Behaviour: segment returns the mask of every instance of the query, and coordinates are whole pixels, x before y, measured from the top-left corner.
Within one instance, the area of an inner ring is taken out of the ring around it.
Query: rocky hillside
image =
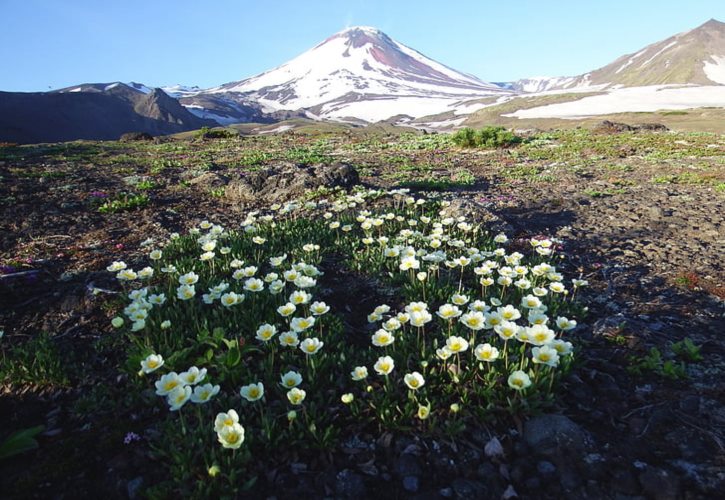
[[[515,90],[526,92],[538,92],[550,90],[573,89],[597,86],[605,88],[617,85],[629,87],[668,84],[683,84],[710,85],[725,84],[725,23],[712,19],[698,27],[647,46],[636,52],[621,56],[606,66],[578,76],[546,78],[542,77],[525,79],[512,83],[509,87]]]
[[[86,84],[50,92],[28,93],[0,92],[0,141],[22,143],[65,141],[80,139],[101,140],[118,139],[124,132],[144,132],[154,135],[163,135],[197,129],[204,126],[213,126],[217,123],[197,117],[160,89],[150,89],[139,84],[112,83],[108,84]]]

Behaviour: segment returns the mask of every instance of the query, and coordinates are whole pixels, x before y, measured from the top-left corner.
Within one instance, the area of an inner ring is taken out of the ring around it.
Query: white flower
[[[161,294],[155,294],[149,295],[148,300],[151,304],[158,305],[163,305],[166,301],[166,297],[164,293],[159,293]]]
[[[312,316],[304,318],[293,318],[290,323],[290,327],[296,332],[300,333],[305,331],[314,326],[316,319]]]
[[[520,328],[516,323],[509,321],[503,321],[499,324],[494,326],[494,331],[498,334],[500,338],[504,340],[508,340],[515,337],[517,333]]]
[[[243,426],[237,423],[230,426],[224,426],[217,434],[218,440],[224,448],[233,449],[238,449],[244,441],[245,433]]]
[[[393,370],[395,366],[394,360],[389,356],[383,356],[378,358],[378,359],[374,365],[374,370],[380,375],[389,375]]]
[[[468,296],[456,293],[451,298],[451,302],[452,302],[456,305],[460,306],[464,305],[469,301],[469,297]]]
[[[296,347],[299,345],[299,341],[298,334],[293,331],[287,331],[280,334],[279,338],[279,342],[282,346],[291,347]]]
[[[471,330],[476,331],[483,329],[486,323],[485,319],[484,314],[479,311],[472,311],[462,315],[459,321]]]
[[[254,383],[247,385],[241,387],[240,391],[240,395],[248,401],[253,402],[258,400],[262,398],[264,394],[264,387],[261,381],[260,383]]]
[[[521,303],[522,307],[529,309],[535,309],[541,307],[542,304],[540,299],[533,295],[528,295],[522,298]]]
[[[499,350],[495,347],[492,346],[488,343],[477,345],[474,350],[474,354],[476,358],[480,361],[487,362],[492,362],[496,360],[499,356]]]
[[[436,349],[436,354],[438,358],[444,361],[451,357],[453,354],[447,346],[444,346],[441,348]]]
[[[526,327],[526,336],[529,342],[534,345],[541,346],[545,345],[551,342],[555,337],[555,333],[549,328],[545,325],[538,325],[538,324],[531,327]]]
[[[142,372],[148,374],[153,372],[164,365],[164,360],[161,355],[153,354],[149,354],[145,359],[141,361],[141,366]]]
[[[312,297],[307,291],[299,290],[292,293],[289,298],[289,302],[295,305],[300,305],[309,303]]]
[[[178,286],[177,291],[177,298],[181,300],[188,300],[192,299],[195,295],[196,291],[194,285],[185,285]]]
[[[298,278],[294,280],[294,284],[299,288],[308,288],[312,287],[316,285],[316,280],[310,277],[306,276],[299,276]]]
[[[368,371],[367,367],[363,366],[356,366],[351,373],[351,377],[353,381],[361,381],[368,377]]]
[[[372,335],[372,345],[379,347],[384,347],[390,345],[395,341],[395,337],[391,333],[384,329],[380,329]]]
[[[169,406],[170,411],[176,411],[183,407],[190,398],[192,394],[192,388],[188,386],[177,386],[171,391],[167,395],[167,402]]]
[[[203,404],[208,402],[212,398],[219,393],[220,389],[220,385],[214,385],[207,383],[208,384],[200,385],[195,387],[191,396],[191,402],[198,404]]]
[[[152,277],[154,273],[154,269],[150,267],[146,267],[138,271],[138,278],[141,279],[148,279]]]
[[[310,306],[310,310],[312,314],[317,316],[322,315],[329,312],[330,308],[325,302],[321,302],[313,302]]]
[[[409,257],[404,257],[400,262],[399,268],[401,271],[416,270],[420,268],[420,263],[415,257],[411,256]]]
[[[186,274],[179,276],[178,280],[180,285],[193,285],[198,282],[199,276],[192,271]]]
[[[119,281],[131,281],[136,280],[138,276],[137,273],[130,269],[123,269],[118,272],[116,276]]]
[[[288,302],[288,303],[277,308],[277,313],[284,317],[287,317],[295,313],[297,307],[293,304]]]
[[[224,412],[218,413],[215,419],[214,428],[215,432],[219,433],[224,430],[224,428],[233,426],[239,422],[239,416],[235,410],[232,409],[225,413]]]
[[[528,375],[524,371],[518,370],[512,373],[508,378],[508,385],[512,388],[516,390],[521,390],[525,389],[531,385],[531,381]]]
[[[503,320],[510,321],[514,321],[521,318],[521,312],[512,305],[506,305],[505,307],[501,307],[497,308],[497,312]]]
[[[436,313],[438,316],[445,320],[450,320],[459,316],[462,314],[460,310],[457,306],[449,304],[442,304]]]
[[[564,331],[567,331],[572,329],[576,327],[577,323],[575,320],[570,320],[565,317],[557,317],[556,324],[558,328]]]
[[[156,394],[160,396],[164,396],[170,393],[174,389],[179,386],[184,385],[183,381],[179,378],[179,375],[175,372],[171,372],[164,375],[155,383],[156,390]]]
[[[261,292],[264,288],[264,283],[261,279],[255,278],[250,278],[245,281],[244,285],[244,289],[251,292]]]
[[[122,261],[115,261],[106,268],[108,272],[118,272],[126,269],[127,265]]]
[[[417,390],[425,385],[425,380],[419,372],[415,371],[404,376],[404,383],[412,390]]]
[[[549,346],[545,345],[544,346],[532,348],[532,359],[533,363],[538,364],[544,364],[548,366],[555,367],[558,365],[559,359],[559,355],[557,350]]]
[[[229,292],[222,295],[220,299],[222,305],[226,307],[230,307],[236,305],[240,303],[244,300],[244,295],[241,295],[234,292]]]
[[[314,355],[324,346],[324,342],[321,341],[317,338],[307,338],[300,343],[300,349],[307,355]]]
[[[207,369],[205,368],[200,369],[195,366],[192,366],[186,371],[179,374],[179,377],[182,382],[187,385],[195,385],[203,381],[207,373]]]
[[[263,324],[258,327],[256,334],[256,339],[257,339],[263,342],[267,342],[272,339],[276,332],[276,327],[270,324]]]
[[[296,387],[287,392],[287,398],[291,404],[296,405],[300,405],[304,400],[306,396],[306,392]]]
[[[410,324],[415,327],[419,328],[424,326],[424,325],[432,320],[432,316],[426,309],[421,311],[415,311],[410,313]]]
[[[469,347],[469,343],[464,338],[456,336],[450,336],[446,341],[446,347],[454,354],[466,351]]]
[[[501,244],[504,244],[508,242],[508,240],[507,236],[503,233],[500,233],[494,237],[494,242]]]
[[[559,339],[555,339],[548,345],[556,350],[560,357],[568,355],[573,351],[573,346],[570,342]]]
[[[303,381],[302,376],[297,372],[293,371],[289,371],[281,376],[281,385],[286,388],[291,389],[289,388],[297,387]]]

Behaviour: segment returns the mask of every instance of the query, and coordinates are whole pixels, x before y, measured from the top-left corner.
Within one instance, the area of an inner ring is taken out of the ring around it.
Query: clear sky
[[[489,81],[506,81],[531,76],[555,76],[579,74],[604,65],[643,46],[697,26],[712,18],[725,21],[725,0],[517,0],[417,1],[397,0],[278,0],[274,1],[226,0],[0,0],[0,91],[40,91],[86,82],[138,81],[155,87],[177,83],[209,87],[251,76],[285,62],[349,25],[375,26],[397,40],[453,68]]]

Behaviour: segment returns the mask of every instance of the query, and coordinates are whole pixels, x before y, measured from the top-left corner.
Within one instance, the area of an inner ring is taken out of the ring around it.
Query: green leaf
[[[40,444],[33,438],[44,430],[44,425],[38,426],[18,431],[12,434],[3,441],[0,445],[0,459],[4,459],[38,448]]]
[[[227,366],[231,368],[236,366],[240,363],[241,359],[241,354],[238,349],[234,348],[229,351],[226,356],[225,362]]]

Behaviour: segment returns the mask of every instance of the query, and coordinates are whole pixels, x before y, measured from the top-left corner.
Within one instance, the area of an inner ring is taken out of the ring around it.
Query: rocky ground
[[[724,328],[725,254],[725,140],[722,136],[645,131],[614,133],[573,132],[534,135],[524,144],[509,150],[463,151],[438,136],[281,135],[272,137],[160,143],[80,143],[0,148],[0,331],[4,329],[0,439],[15,429],[45,424],[39,449],[0,462],[2,496],[72,498],[101,493],[115,497],[139,497],[161,470],[142,441],[123,444],[129,430],[144,427],[144,412],[124,405],[123,352],[109,325],[114,296],[91,289],[113,290],[114,284],[103,268],[112,260],[138,258],[140,241],[182,230],[203,218],[231,224],[256,205],[321,191],[319,187],[360,182],[372,186],[410,186],[415,189],[440,189],[517,238],[544,235],[560,238],[571,272],[588,280],[589,316],[580,320],[581,361],[566,382],[556,408],[528,419],[485,422],[458,441],[392,434],[351,436],[341,448],[314,460],[284,460],[261,482],[254,495],[330,497],[441,498],[718,498],[725,486]],[[20,346],[48,331],[48,341],[24,359]],[[110,199],[125,203],[136,194],[138,206],[98,211]],[[686,337],[699,349],[699,356],[677,348]],[[8,367],[21,364],[32,366],[23,372]]]

